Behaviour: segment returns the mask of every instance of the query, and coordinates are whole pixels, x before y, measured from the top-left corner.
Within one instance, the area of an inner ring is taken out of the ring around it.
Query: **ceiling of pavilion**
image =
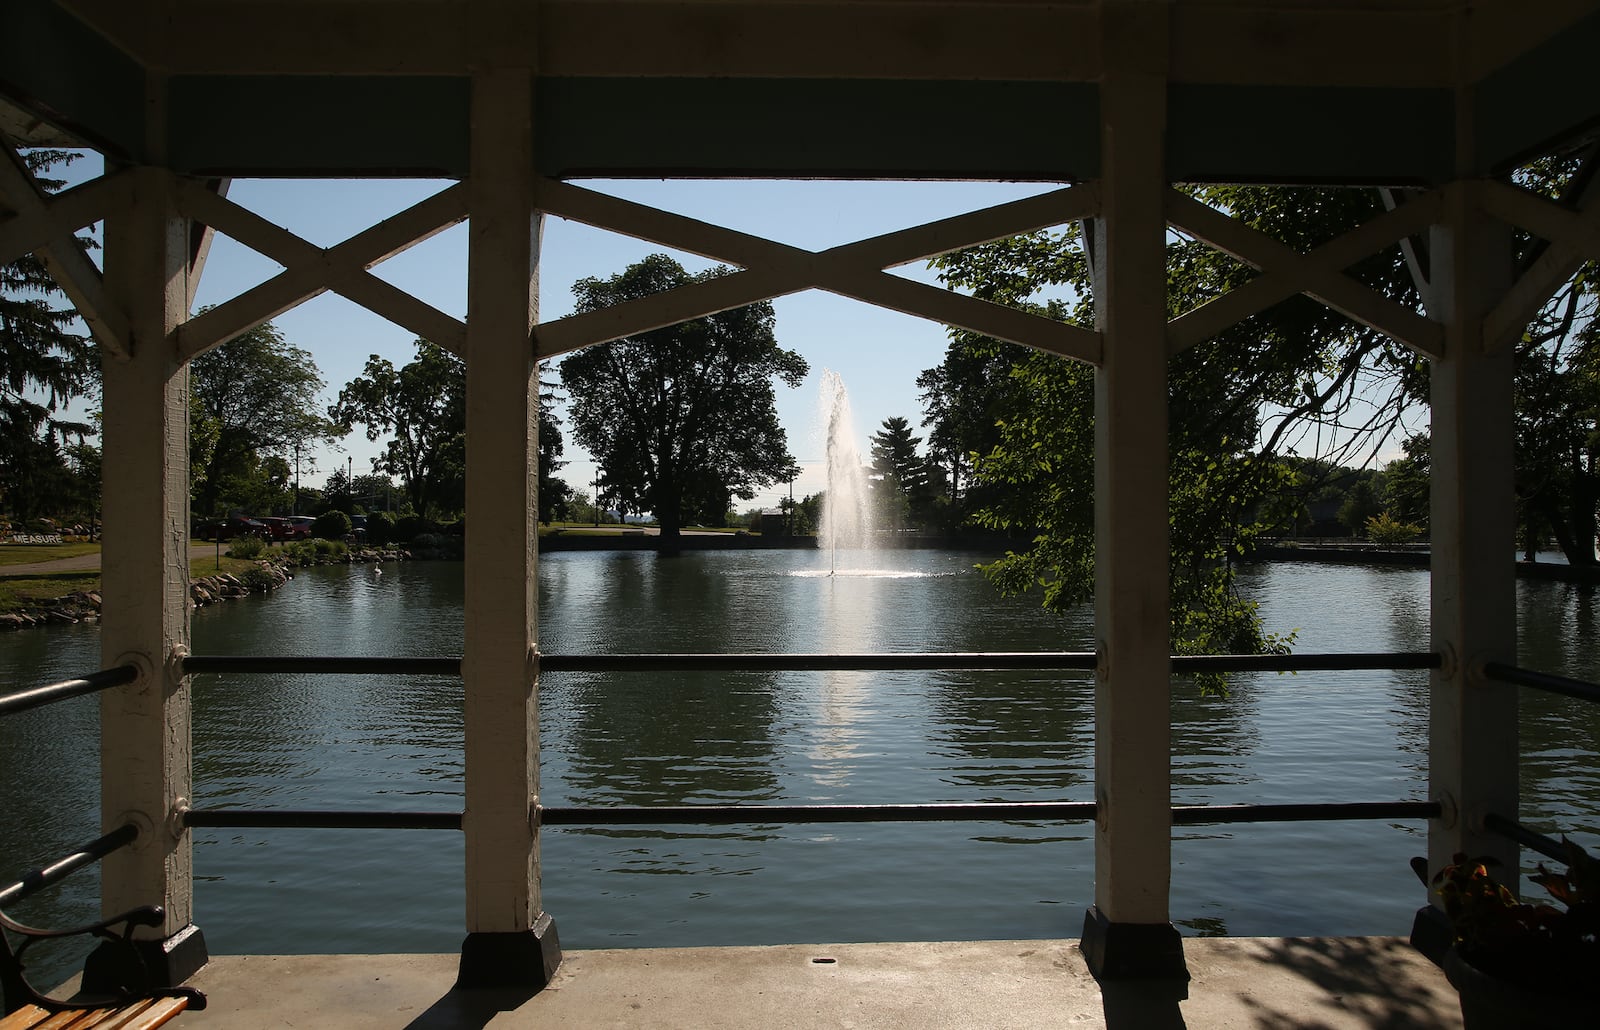
[[[535,66],[536,160],[546,175],[931,177],[1078,180],[1099,175],[1100,83],[1143,55],[1102,46],[1104,14],[1122,2],[847,0],[542,0],[7,0],[0,8],[0,133],[24,146],[78,139],[116,158],[206,175],[465,175],[472,67]],[[1600,0],[1174,0],[1168,7],[1167,163],[1170,180],[1432,184],[1461,174],[1492,174],[1600,127],[1600,97],[1589,72],[1600,45]],[[147,89],[167,102],[165,139],[148,124]]]

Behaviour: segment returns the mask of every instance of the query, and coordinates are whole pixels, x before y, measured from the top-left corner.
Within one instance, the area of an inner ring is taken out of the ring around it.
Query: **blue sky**
[[[813,251],[1045,191],[1048,184],[612,180],[582,185]],[[779,343],[807,357],[812,373],[798,391],[779,387],[778,413],[804,471],[794,487],[797,498],[821,488],[821,447],[815,437],[815,412],[823,369],[839,371],[850,392],[862,452],[868,436],[890,416],[922,419],[914,379],[942,359],[946,339],[944,326],[811,290],[775,301]],[[236,180],[229,198],[320,246],[331,246],[449,184],[434,180]],[[412,334],[342,298],[327,293],[275,319],[289,341],[312,352],[327,384],[327,401],[376,353],[400,365],[412,356]],[[540,283],[540,320],[554,319],[572,311],[571,285],[580,278],[612,276],[649,253],[666,250],[692,271],[710,266],[710,261],[561,219],[545,218]],[[375,268],[374,273],[448,313],[465,315],[467,231],[464,223]],[[216,239],[196,300],[199,305],[219,303],[279,272],[281,266],[224,237]],[[343,450],[320,453],[316,472],[302,474],[305,484],[316,485],[350,458],[358,475],[370,470],[370,459],[382,449],[358,430],[343,441]],[[568,435],[564,478],[580,489],[593,478],[594,464]],[[788,490],[782,484],[737,507],[772,505]],[[919,263],[900,273],[932,282],[932,273]]]

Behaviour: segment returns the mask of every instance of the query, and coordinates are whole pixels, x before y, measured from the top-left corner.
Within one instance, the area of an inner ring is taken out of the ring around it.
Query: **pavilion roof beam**
[[[1481,181],[1475,184],[1484,211],[1506,223],[1518,226],[1549,242],[1547,246],[1485,317],[1484,346],[1491,349],[1514,345],[1541,307],[1587,261],[1600,260],[1600,178],[1590,180],[1577,211],[1518,187],[1495,181]]]
[[[1099,336],[1091,331],[885,273],[885,265],[896,265],[1082,218],[1098,209],[1099,190],[1082,186],[1063,189],[816,252],[804,250],[555,181],[540,180],[538,205],[546,212],[744,267],[745,271],[597,311],[570,316],[540,326],[538,333],[540,357],[549,357],[596,343],[626,337],[688,319],[814,287],[1068,357],[1097,362],[1100,355]]]
[[[31,251],[39,256],[52,278],[69,298],[99,344],[114,357],[127,358],[130,349],[129,330],[126,314],[106,293],[101,272],[88,257],[74,232],[82,225],[127,206],[129,197],[121,184],[81,193],[59,212],[30,173],[19,154],[8,145],[0,144],[0,209],[16,212],[18,242],[24,241],[30,230],[37,234]],[[11,228],[12,222],[6,222],[0,228]]]
[[[464,350],[465,324],[371,274],[369,268],[466,219],[465,189],[454,185],[330,248],[323,249],[212,192],[198,182],[180,182],[179,202],[185,213],[285,266],[284,272],[185,323],[178,331],[179,352],[189,359],[329,289],[460,356]]]
[[[512,13],[501,30],[508,43],[534,53],[542,76],[863,77],[938,80],[959,69],[961,79],[1098,81],[1104,70],[1099,44],[1100,4],[1038,0],[951,0],[923,4],[837,0],[779,3],[757,0],[688,3],[657,0],[545,0]],[[126,0],[64,0],[64,5],[141,61],[174,74],[460,74],[472,43],[456,0],[331,1],[327,0],[165,0],[160,19]],[[1272,85],[1338,82],[1356,86],[1449,86],[1458,76],[1452,56],[1440,45],[1463,19],[1459,1],[1391,0],[1381,4],[1266,4],[1240,1],[1172,4],[1172,80]],[[1472,14],[1497,32],[1469,26],[1474,75],[1499,67],[1509,48],[1557,31],[1585,13],[1580,0],[1542,0],[1536,20],[1522,3],[1512,19],[1508,3],[1480,0]]]
[[[1386,213],[1306,255],[1177,190],[1168,193],[1168,212],[1172,224],[1261,271],[1261,275],[1244,286],[1177,319],[1169,327],[1169,353],[1179,351],[1294,293],[1305,293],[1332,308],[1427,355],[1436,357],[1443,353],[1443,327],[1341,273],[1344,268],[1381,247],[1426,226],[1435,216],[1437,201],[1420,200]]]
[[[199,222],[191,221],[189,227],[189,240],[190,246],[187,303],[186,312],[192,312],[211,246],[214,241],[215,233],[211,227]],[[206,187],[220,197],[225,199],[233,181],[227,177],[207,180]]]

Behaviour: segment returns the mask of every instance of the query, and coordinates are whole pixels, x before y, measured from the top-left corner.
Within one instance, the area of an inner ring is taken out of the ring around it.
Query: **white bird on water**
[[[374,565],[373,570],[375,577],[381,577],[383,574],[382,569]]]

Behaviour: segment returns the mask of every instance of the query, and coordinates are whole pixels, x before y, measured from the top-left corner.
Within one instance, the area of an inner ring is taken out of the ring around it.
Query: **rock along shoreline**
[[[411,559],[413,555],[407,550],[392,548],[352,548],[341,555],[300,562],[281,557],[255,561],[255,567],[241,574],[221,573],[192,579],[189,584],[190,608],[198,608],[232,599],[271,592],[288,583],[297,568],[319,565],[360,564]],[[0,631],[23,629],[51,625],[68,625],[98,621],[102,614],[103,599],[100,591],[81,591],[38,602],[33,606],[0,614]]]

